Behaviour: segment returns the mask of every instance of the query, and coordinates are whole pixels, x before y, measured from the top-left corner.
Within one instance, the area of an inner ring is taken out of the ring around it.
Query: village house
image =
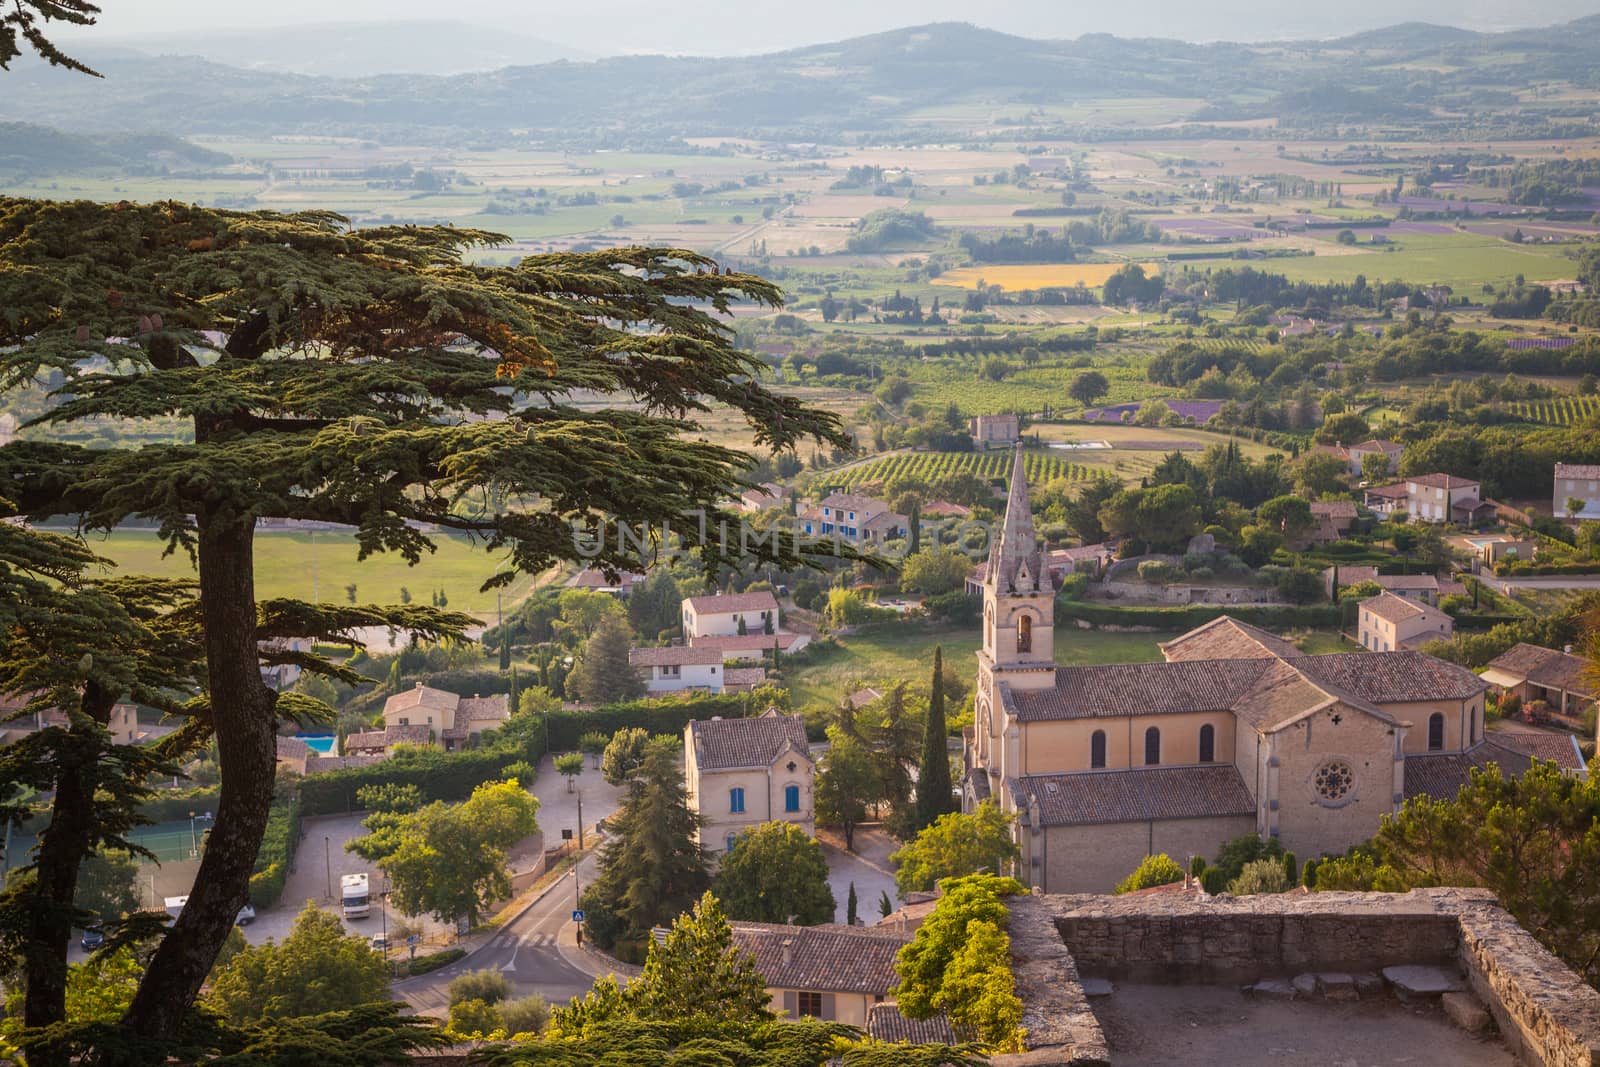
[[[634,586],[643,582],[647,575],[634,572],[619,572],[615,580],[608,577],[598,568],[584,568],[567,581],[567,587],[591,592],[606,593],[619,598],[625,598],[630,595]]]
[[[872,1008],[893,1002],[892,991],[899,981],[894,965],[899,949],[911,939],[891,929],[851,927],[831,924],[804,926],[758,923],[735,920],[731,924],[733,945],[749,954],[766,982],[771,999],[770,1008],[790,1019],[813,1018],[865,1028]]]
[[[1370,455],[1382,455],[1388,459],[1387,472],[1391,474],[1397,473],[1403,452],[1403,446],[1395,442],[1381,439],[1374,439],[1349,446],[1347,450],[1349,470],[1352,475],[1359,477],[1364,473],[1366,457]]]
[[[763,590],[745,593],[713,595],[685,598],[681,604],[683,633],[692,643],[694,638],[715,636],[776,635],[780,621],[780,607],[773,592]]]
[[[1557,650],[1526,643],[1519,643],[1491,661],[1480,677],[1499,693],[1516,695],[1524,704],[1541,700],[1557,713],[1576,716],[1600,698],[1600,688],[1590,678],[1590,664],[1585,658],[1574,655],[1568,650]]]
[[[1600,465],[1556,463],[1554,467],[1554,484],[1552,514],[1561,518],[1583,520],[1600,519]],[[1581,506],[1575,510],[1569,505],[1573,501],[1581,501]]]
[[[392,696],[385,702],[382,714],[385,738],[382,748],[386,752],[398,743],[415,743],[416,730],[397,731],[391,735],[387,731],[399,727],[421,727],[428,730],[430,741],[450,750],[460,747],[479,734],[502,726],[510,718],[509,697],[505,694],[465,697],[419,683],[415,687]]]
[[[689,640],[691,647],[718,651],[724,660],[746,662],[760,662],[769,657],[776,646],[780,655],[799,651],[809,643],[810,635],[778,630],[770,635],[760,631],[739,635],[708,634],[692,636]]]
[[[629,651],[629,664],[645,682],[647,691],[652,694],[690,690],[717,693],[724,691],[723,655],[715,648],[680,646],[636,648]]]
[[[813,789],[814,764],[809,751],[803,719],[770,709],[755,718],[692,720],[684,727],[685,777],[688,805],[701,819],[696,839],[706,852],[719,853],[735,847],[739,836],[765,821],[787,821],[799,825],[808,835],[815,832]]]
[[[1360,603],[1358,615],[1358,641],[1365,647],[1378,653],[1419,648],[1430,641],[1445,639],[1453,635],[1453,621],[1450,616],[1425,604],[1386,591]]]
[[[831,493],[818,504],[803,509],[797,517],[802,534],[815,538],[832,538],[851,543],[877,543],[903,536],[908,528],[908,517],[892,511],[887,501],[846,493]]]
[[[782,505],[788,496],[784,487],[776,483],[768,482],[755,487],[744,490],[738,498],[738,507],[746,513],[756,513]]]
[[[1306,540],[1311,545],[1326,545],[1347,535],[1357,518],[1357,505],[1352,501],[1314,501],[1309,504],[1313,526]]]
[[[1484,682],[1466,669],[1411,651],[1306,655],[1285,640],[1226,616],[1162,645],[1165,662],[1063,667],[1053,661],[1053,592],[1031,518],[1025,478],[1013,476],[1004,523],[991,551],[984,592],[974,724],[964,752],[963,804],[967,811],[989,798],[1018,816],[1019,874],[1045,892],[1106,892],[1150,853],[1214,856],[1221,843],[1254,832],[1304,857],[1341,852],[1369,838],[1408,794],[1411,767],[1432,790],[1465,781],[1466,768],[1485,757]],[[1455,763],[1421,765],[1415,761],[1460,756]]]
[[[1375,513],[1387,519],[1403,511],[1411,521],[1431,523],[1455,523],[1463,525],[1477,525],[1493,517],[1496,505],[1482,499],[1481,484],[1474,480],[1439,473],[1415,475],[1395,484],[1368,488],[1365,492],[1365,505]]]
[[[1020,419],[1014,412],[1000,414],[975,416],[969,420],[969,429],[975,450],[980,451],[992,448],[1011,448],[1020,440]]]

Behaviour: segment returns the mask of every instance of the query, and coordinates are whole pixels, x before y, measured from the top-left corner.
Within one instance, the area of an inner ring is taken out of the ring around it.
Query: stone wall
[[[1458,965],[1493,1014],[1507,1042],[1525,1062],[1550,1067],[1600,1067],[1600,994],[1543,948],[1481,889],[1426,889],[1403,893],[1296,893],[1235,898],[1174,889],[1123,896],[1044,895],[1011,901],[1009,925],[1018,993],[1024,1003],[1029,1053],[994,1057],[994,1067],[1096,1067],[1110,1062],[1106,1042],[1080,983],[1080,975],[1160,983],[1238,983],[1311,971],[1370,971],[1405,963]]]

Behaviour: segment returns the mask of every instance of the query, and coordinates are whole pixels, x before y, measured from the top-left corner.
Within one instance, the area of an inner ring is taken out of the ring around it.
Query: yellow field
[[[1072,287],[1080,284],[1091,288],[1102,286],[1109,277],[1125,265],[1120,263],[1095,263],[1091,264],[1029,264],[958,268],[943,273],[933,280],[932,284],[975,289],[980,281],[986,285],[997,285],[1007,290]],[[1159,272],[1159,265],[1152,263],[1141,264],[1147,275]]]

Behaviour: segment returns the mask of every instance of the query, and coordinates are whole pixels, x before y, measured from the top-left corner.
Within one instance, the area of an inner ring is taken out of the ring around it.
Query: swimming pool
[[[333,735],[303,735],[295,735],[296,739],[301,741],[321,755],[333,755],[337,737]]]

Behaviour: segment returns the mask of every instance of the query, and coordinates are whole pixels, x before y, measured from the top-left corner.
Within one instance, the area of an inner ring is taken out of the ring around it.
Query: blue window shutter
[[[794,785],[788,785],[785,790],[785,810],[788,812],[798,812],[800,809],[800,791],[798,786]]]

